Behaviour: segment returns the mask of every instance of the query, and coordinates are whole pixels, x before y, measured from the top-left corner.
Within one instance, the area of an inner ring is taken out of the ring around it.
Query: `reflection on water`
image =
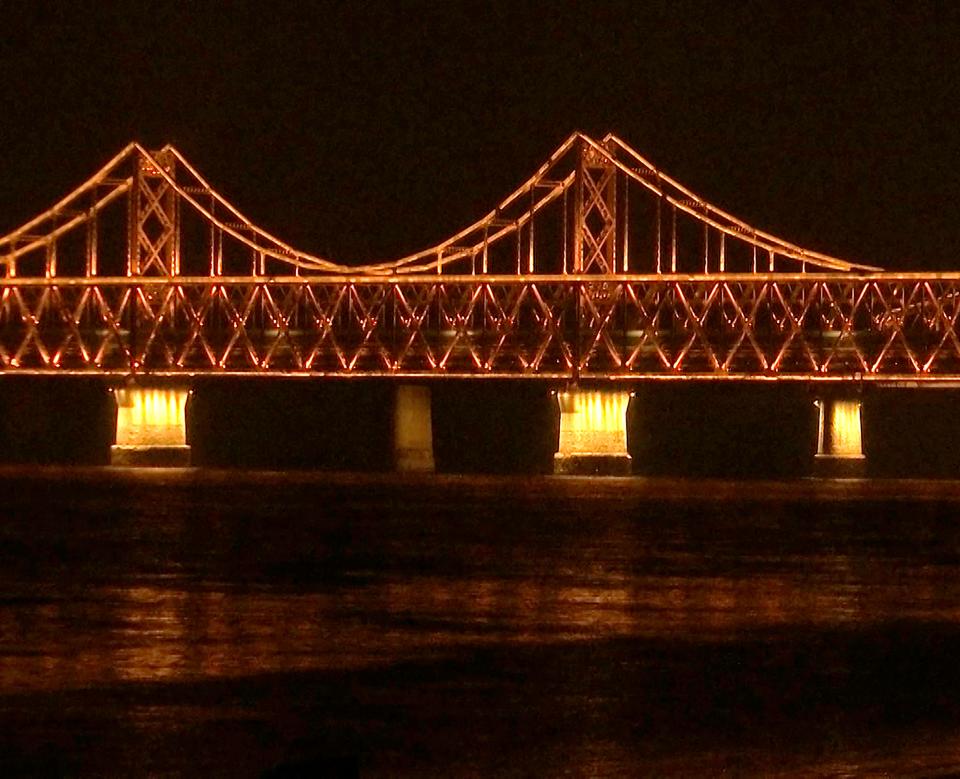
[[[50,471],[0,471],[0,555],[0,750],[13,772],[119,773],[194,772],[252,775],[297,759],[322,763],[345,753],[370,774],[704,775],[727,771],[749,775],[931,773],[960,764],[960,674],[953,661],[960,649],[960,483],[836,482],[730,483],[685,481],[362,477],[162,471]]]

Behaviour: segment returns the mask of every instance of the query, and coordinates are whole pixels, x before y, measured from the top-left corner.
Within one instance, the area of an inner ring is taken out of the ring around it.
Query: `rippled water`
[[[431,776],[784,775],[942,775],[960,764],[960,483],[881,481],[716,482],[685,480],[357,476],[228,472],[0,469],[0,755],[4,775],[310,775]]]

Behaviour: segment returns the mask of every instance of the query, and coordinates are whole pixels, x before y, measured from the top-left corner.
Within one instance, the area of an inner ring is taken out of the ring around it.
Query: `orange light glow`
[[[185,406],[189,392],[185,389],[132,387],[118,390],[116,396],[118,409],[116,443],[121,446],[185,446],[186,439]]]
[[[863,458],[861,419],[861,404],[859,400],[847,400],[831,399],[816,401],[820,411],[819,421],[818,456],[824,457]]]
[[[630,393],[623,391],[592,391],[574,390],[557,394],[561,411],[559,450],[560,456],[579,455],[623,455],[627,453],[626,430],[626,414]]]

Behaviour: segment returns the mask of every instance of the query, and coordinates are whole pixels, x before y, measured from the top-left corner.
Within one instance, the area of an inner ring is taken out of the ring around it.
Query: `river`
[[[186,469],[132,470],[7,467],[0,470],[0,762],[4,775],[363,776],[676,776],[943,775],[960,764],[960,482],[883,480],[712,481],[691,479],[414,476]]]

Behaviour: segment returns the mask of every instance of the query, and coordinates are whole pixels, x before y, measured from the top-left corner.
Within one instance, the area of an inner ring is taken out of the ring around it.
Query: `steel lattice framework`
[[[115,376],[256,375],[539,378],[568,381],[666,378],[928,381],[960,381],[960,274],[895,274],[806,250],[749,226],[682,187],[612,135],[599,142],[574,133],[531,178],[482,219],[432,248],[391,262],[351,267],[296,250],[253,224],[216,192],[172,146],[152,153],[133,143],[54,207],[0,240],[0,373],[101,374]]]

